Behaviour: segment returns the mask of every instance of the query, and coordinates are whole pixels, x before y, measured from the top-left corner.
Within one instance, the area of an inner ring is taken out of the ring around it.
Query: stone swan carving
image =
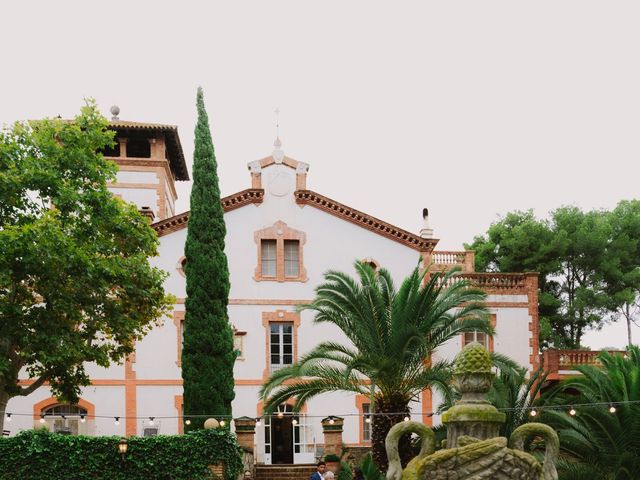
[[[477,343],[471,343],[456,357],[454,381],[462,396],[456,405],[443,414],[443,421],[447,426],[447,448],[435,451],[435,434],[430,428],[418,422],[404,422],[394,425],[387,435],[385,445],[389,462],[386,480],[558,480],[555,464],[559,451],[559,440],[555,431],[547,425],[536,423],[527,423],[514,430],[510,439],[498,436],[500,425],[505,421],[505,414],[501,413],[486,401],[485,396],[490,387],[493,376],[489,354],[483,346]],[[421,452],[402,471],[398,449],[399,438],[408,433],[416,433],[422,438]],[[543,464],[524,450],[525,442],[532,437],[539,437],[544,440],[546,449]]]

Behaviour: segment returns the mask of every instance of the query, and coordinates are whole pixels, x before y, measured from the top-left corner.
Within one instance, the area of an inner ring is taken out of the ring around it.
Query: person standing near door
[[[325,471],[326,467],[326,463],[324,461],[320,461],[317,465],[317,471],[312,474],[309,478],[309,480],[323,480],[323,475]]]

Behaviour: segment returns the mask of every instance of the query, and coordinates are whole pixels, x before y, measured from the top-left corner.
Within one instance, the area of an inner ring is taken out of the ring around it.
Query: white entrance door
[[[300,414],[295,417],[296,421],[294,428],[294,463],[300,464],[315,463],[315,442],[314,442],[312,426],[305,414]]]
[[[265,416],[264,431],[265,436],[264,449],[264,464],[312,463],[315,461],[315,445],[312,428],[306,415],[292,413],[289,404],[280,408],[279,412],[270,416]]]

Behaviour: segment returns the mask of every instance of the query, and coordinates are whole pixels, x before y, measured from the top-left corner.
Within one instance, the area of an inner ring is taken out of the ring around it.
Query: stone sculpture
[[[386,438],[386,449],[389,463],[386,480],[558,480],[555,464],[559,450],[558,436],[549,426],[538,423],[527,423],[517,428],[509,439],[498,436],[500,426],[505,420],[505,414],[497,411],[485,398],[493,378],[492,367],[488,351],[478,343],[471,343],[455,359],[454,384],[462,395],[460,400],[442,415],[442,422],[447,425],[447,448],[436,451],[435,434],[429,427],[417,422],[403,422],[393,426]],[[421,452],[402,471],[398,449],[398,443],[401,436],[408,433],[416,433],[422,438]],[[524,451],[526,441],[534,437],[541,438],[545,443],[545,454],[542,464],[530,454]]]

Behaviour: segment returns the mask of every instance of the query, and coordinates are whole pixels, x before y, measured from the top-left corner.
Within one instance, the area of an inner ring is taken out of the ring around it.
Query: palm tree
[[[561,478],[571,479],[610,480],[628,480],[637,479],[640,471],[640,346],[631,346],[625,356],[603,352],[598,356],[601,366],[581,366],[576,368],[582,375],[563,381],[556,390],[550,392],[547,406],[575,404],[576,416],[569,415],[566,408],[545,411],[541,419],[556,429],[561,442],[560,446],[566,457],[565,463],[560,465]],[[598,404],[581,408],[579,404]]]
[[[312,303],[297,308],[315,312],[315,323],[329,323],[339,327],[349,344],[330,341],[320,343],[296,363],[273,373],[261,390],[267,413],[289,399],[295,399],[294,410],[298,409],[312,397],[326,392],[343,391],[371,395],[373,416],[372,439],[373,459],[385,471],[387,464],[383,442],[389,429],[409,412],[409,404],[424,390],[433,387],[449,397],[450,368],[447,362],[430,363],[431,354],[445,342],[465,332],[477,330],[489,334],[493,333],[482,302],[486,295],[457,276],[457,271],[435,274],[425,280],[426,272],[416,267],[397,291],[388,270],[375,270],[368,264],[356,261],[357,280],[342,272],[330,271],[324,274],[325,281],[316,288],[316,297]],[[404,456],[411,455],[408,437],[400,449]]]

